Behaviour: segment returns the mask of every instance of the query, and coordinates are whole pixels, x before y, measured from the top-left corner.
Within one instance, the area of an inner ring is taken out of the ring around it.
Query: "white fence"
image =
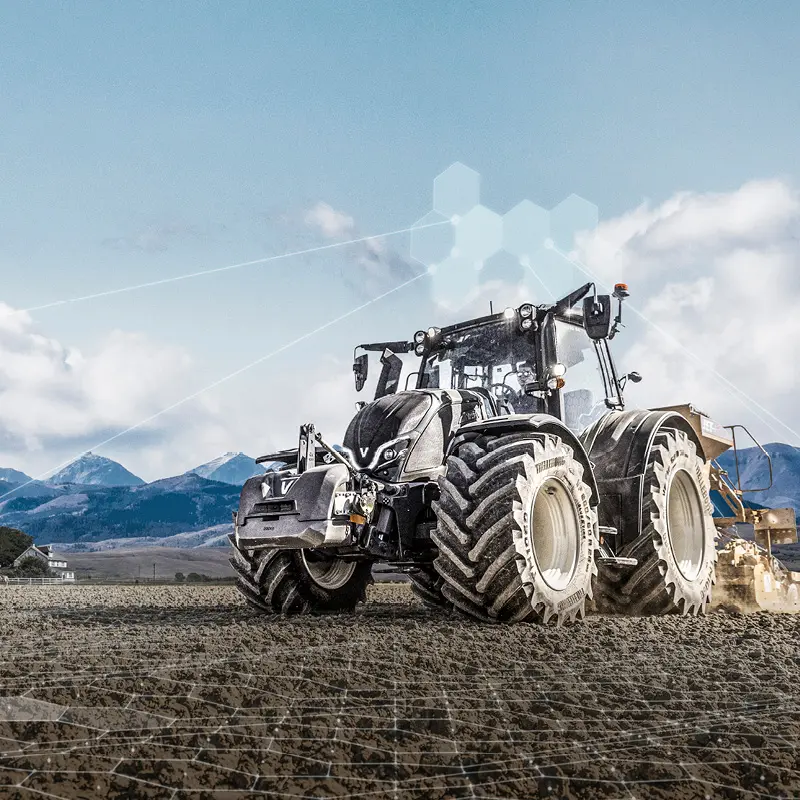
[[[0,586],[7,585],[58,585],[73,584],[76,582],[74,577],[33,577],[25,578],[0,576]]]

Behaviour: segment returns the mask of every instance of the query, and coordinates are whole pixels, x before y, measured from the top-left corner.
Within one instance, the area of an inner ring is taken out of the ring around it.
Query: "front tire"
[[[591,598],[596,542],[596,513],[590,502],[591,489],[583,479],[583,466],[574,457],[572,449],[557,436],[549,434],[523,433],[493,437],[485,436],[459,444],[447,460],[446,475],[439,480],[440,499],[433,504],[438,526],[432,538],[439,551],[433,566],[442,579],[441,592],[443,597],[468,616],[491,622],[549,621],[568,622],[584,616],[586,598]]]
[[[234,549],[230,561],[237,573],[237,587],[250,605],[263,613],[289,615],[313,613],[352,612],[359,602],[365,601],[367,586],[373,582],[370,561],[347,561],[319,550],[294,550],[266,549],[253,551],[237,548],[233,534],[229,539]]]

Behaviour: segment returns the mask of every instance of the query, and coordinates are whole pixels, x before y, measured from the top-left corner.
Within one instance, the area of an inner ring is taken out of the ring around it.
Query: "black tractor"
[[[608,344],[620,327],[626,287],[619,283],[611,296],[599,294],[591,282],[554,304],[521,306],[459,324],[417,332],[412,340],[359,345],[353,364],[357,391],[367,383],[371,356],[381,363],[373,401],[360,404],[339,447],[330,445],[311,424],[300,426],[299,448],[263,456],[260,461],[286,464],[247,481],[242,491],[231,540],[239,587],[250,604],[267,613],[294,614],[352,610],[364,598],[376,562],[408,575],[419,598],[427,604],[457,610],[477,619],[495,622],[570,622],[584,615],[590,603],[599,611],[635,614],[704,613],[715,580],[716,548],[702,431],[677,410],[624,410],[624,384],[641,380],[637,372],[618,376]]]

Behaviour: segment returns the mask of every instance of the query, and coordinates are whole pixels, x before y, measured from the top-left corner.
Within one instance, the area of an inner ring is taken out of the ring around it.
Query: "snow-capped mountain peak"
[[[0,468],[0,480],[15,484],[20,484],[32,482],[34,479],[25,473],[15,469],[9,468]]]
[[[89,485],[116,486],[136,486],[144,484],[143,480],[115,461],[88,451],[54,474],[47,482],[53,484],[68,484],[66,483]]]
[[[255,460],[241,452],[228,452],[216,458],[189,471],[199,476],[207,479],[240,486],[244,484],[246,480],[253,476],[263,474],[266,470],[264,466],[257,464]]]

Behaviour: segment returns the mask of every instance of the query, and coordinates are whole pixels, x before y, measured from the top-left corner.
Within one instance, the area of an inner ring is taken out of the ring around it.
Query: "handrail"
[[[769,490],[773,485],[773,472],[771,456],[745,426],[740,424],[733,424],[735,425],[723,426],[732,431],[732,436],[733,446],[736,470],[737,474],[737,490],[741,493],[749,492],[750,493]],[[752,489],[742,489],[737,445],[735,428],[741,428],[762,453],[766,456],[769,470],[769,485],[765,487]]]

